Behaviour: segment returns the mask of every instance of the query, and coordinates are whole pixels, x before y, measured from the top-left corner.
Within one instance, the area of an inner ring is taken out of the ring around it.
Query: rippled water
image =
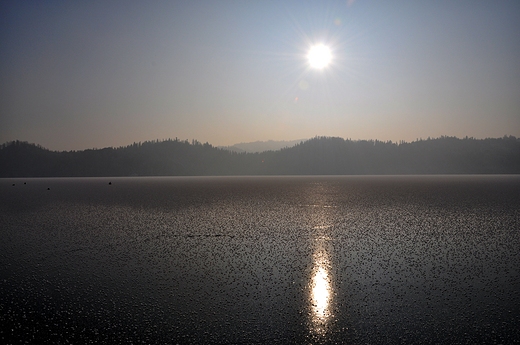
[[[520,176],[410,176],[406,177],[268,177],[0,179],[0,340],[5,343],[103,342],[108,343],[299,343],[520,343]]]

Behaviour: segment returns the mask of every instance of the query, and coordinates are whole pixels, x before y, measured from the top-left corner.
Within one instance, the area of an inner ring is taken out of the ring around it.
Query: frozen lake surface
[[[369,343],[520,343],[520,176],[362,176],[356,177],[199,177],[0,179],[0,343],[191,343],[235,344],[276,343],[286,344]]]

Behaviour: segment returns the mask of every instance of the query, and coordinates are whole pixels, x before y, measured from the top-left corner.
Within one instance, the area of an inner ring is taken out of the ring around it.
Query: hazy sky
[[[218,145],[261,140],[286,140],[324,136],[338,136],[351,139],[410,140],[445,135],[483,137],[520,136],[520,1],[439,0],[425,1],[360,0],[348,1],[13,1],[0,3],[0,142],[24,140],[58,150],[127,145],[137,141],[172,138],[193,139]],[[333,55],[332,63],[323,70],[310,68],[307,59],[308,49],[317,42],[329,46]]]

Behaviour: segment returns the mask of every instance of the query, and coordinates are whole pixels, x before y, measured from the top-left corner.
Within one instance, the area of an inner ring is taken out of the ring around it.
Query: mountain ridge
[[[309,139],[299,139],[297,140],[277,140],[260,141],[248,142],[243,142],[228,146],[217,146],[220,148],[236,152],[258,153],[268,151],[274,151],[279,150],[283,148],[289,148]]]
[[[116,148],[90,149],[79,151],[51,151],[39,145],[16,141],[0,145],[0,177],[128,176],[183,176],[232,175],[356,175],[371,174],[378,175],[401,174],[520,174],[520,138],[509,136],[483,139],[447,137],[395,143],[376,140],[352,140],[335,137],[316,137],[299,143],[292,147],[258,153],[239,153],[212,146],[208,143],[175,139],[149,141]]]

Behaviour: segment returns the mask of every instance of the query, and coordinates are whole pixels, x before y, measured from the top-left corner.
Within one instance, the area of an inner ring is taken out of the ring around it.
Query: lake
[[[354,344],[429,343],[520,343],[520,176],[465,176],[181,177],[83,178],[32,178],[0,179],[0,338],[3,343],[85,343],[260,344],[267,343],[296,344],[350,343]]]

